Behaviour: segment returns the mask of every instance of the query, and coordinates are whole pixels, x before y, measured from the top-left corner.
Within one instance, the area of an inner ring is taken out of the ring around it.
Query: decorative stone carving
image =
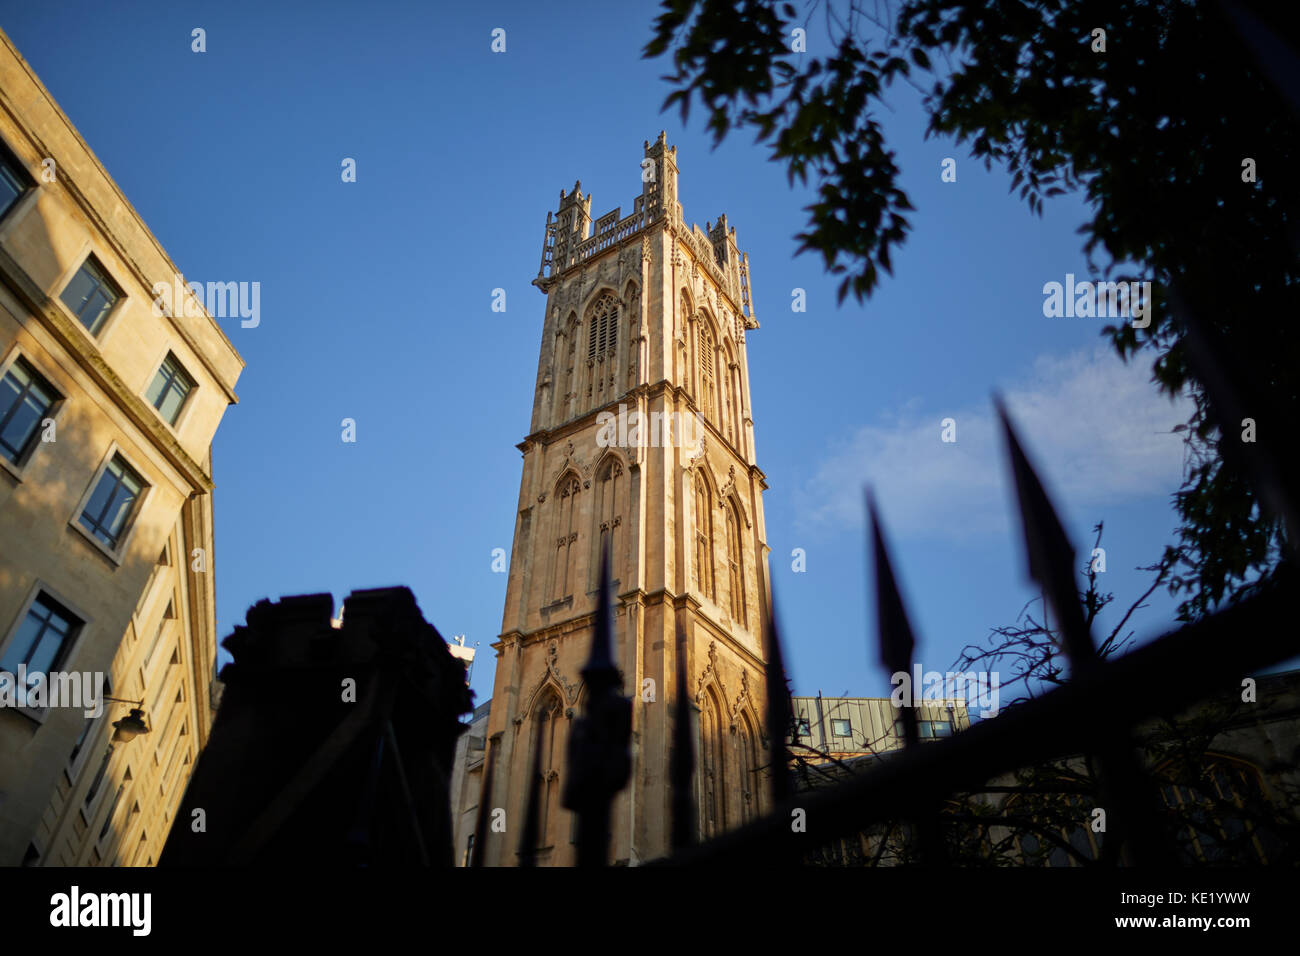
[[[734,463],[729,467],[727,480],[720,489],[719,494],[720,500],[731,499],[735,504],[740,517],[744,521],[746,528],[752,528],[752,523],[747,512],[743,498],[736,493],[736,476]]]
[[[552,474],[548,487],[554,488],[561,475],[567,470],[572,467],[587,475],[590,473],[590,465],[580,456],[576,454],[573,442],[566,442],[566,456],[564,460]],[[545,499],[545,493],[539,497],[539,503]],[[561,493],[567,496],[568,491],[566,490]]]
[[[725,498],[731,496],[735,489],[735,469],[734,464],[729,466],[727,479],[720,491],[720,497]]]
[[[561,671],[558,665],[558,643],[552,639],[547,646],[546,671],[538,682],[527,699],[531,703],[537,696],[548,679],[553,680],[563,692],[570,706],[575,703],[582,686],[571,683]]]
[[[724,705],[727,698],[725,686],[717,669],[717,648],[716,641],[711,641],[708,650],[709,662],[698,678],[695,699],[697,704],[703,701],[706,687],[711,681],[717,685]]]
[[[696,764],[702,783],[711,790],[717,831],[762,808],[764,793],[754,784],[749,749],[738,763],[731,760],[744,736],[755,748],[763,732],[763,664],[730,636],[741,637],[740,613],[731,621],[722,567],[724,533],[734,500],[739,528],[762,523],[759,473],[748,457],[749,423],[734,376],[746,370],[746,354],[737,344],[752,323],[738,306],[743,289],[735,275],[737,255],[721,222],[705,235],[683,218],[668,158],[657,159],[661,182],[638,196],[630,217],[595,217],[594,239],[579,239],[580,225],[593,222],[587,196],[570,198],[544,247],[543,270],[553,278],[546,304],[547,336],[535,380],[550,386],[533,397],[537,434],[533,444],[547,457],[526,454],[523,494],[536,496],[529,534],[516,533],[520,567],[532,567],[528,592],[513,599],[510,627],[524,628],[539,619],[544,630],[520,640],[517,666],[525,676],[521,687],[514,668],[500,667],[498,693],[502,702],[518,694],[527,733],[529,714],[546,702],[550,719],[576,718],[584,684],[578,671],[592,632],[591,609],[576,594],[590,584],[593,537],[621,538],[624,553],[645,535],[682,550],[687,577],[696,562],[693,481],[707,479],[714,520],[714,574],[722,591],[722,606],[699,592],[679,610],[691,634],[691,672],[677,693],[706,705],[711,716],[712,762]],[[724,396],[731,404],[693,435],[692,444],[666,459],[642,443],[612,453],[597,447],[589,419],[621,401],[644,414],[661,399],[667,409],[706,415],[696,383],[702,374],[697,350],[706,312],[715,347],[711,371],[716,389],[712,412]],[[612,609],[629,663],[626,678],[632,688],[648,673],[634,645],[648,635],[632,621],[644,606],[644,597]],[[667,788],[661,778],[634,780],[635,827],[659,805]],[[616,334],[604,339],[599,330],[588,367],[592,306],[607,292],[617,312]],[[530,753],[526,741],[512,757],[508,798],[517,806],[526,787]],[[668,489],[641,473],[651,460],[677,463]],[[742,533],[746,568],[761,567],[763,544]],[[590,493],[602,489],[611,494],[620,471],[617,502],[612,510]],[[568,863],[573,846],[557,839],[551,862]],[[716,454],[709,444],[719,421],[723,427]],[[558,662],[559,642],[567,642],[564,668]],[[577,329],[562,329],[573,315]],[[554,494],[555,508],[540,508]],[[752,617],[755,597],[746,593]]]
[[[734,726],[738,722],[741,711],[743,705],[751,700],[750,693],[749,678],[749,674],[747,670],[743,670],[741,680],[741,689],[732,707],[730,716]]]

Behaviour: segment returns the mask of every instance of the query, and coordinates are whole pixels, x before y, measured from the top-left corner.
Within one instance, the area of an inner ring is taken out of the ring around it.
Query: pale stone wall
[[[470,846],[470,838],[475,832],[485,770],[486,740],[491,704],[490,700],[475,708],[470,724],[457,741],[449,792],[452,811],[453,846],[453,861],[456,866],[468,865],[467,852]]]
[[[109,747],[113,721],[125,716],[129,706],[110,703],[73,760],[69,758],[87,722],[79,709],[52,708],[42,717],[0,708],[0,865],[16,864],[36,853],[41,864],[145,864],[156,860],[195,758],[210,728],[216,643],[213,571],[211,443],[244,363],[212,317],[174,318],[153,314],[154,283],[172,283],[179,271],[5,35],[0,32],[0,137],[35,183],[0,220],[0,369],[21,355],[63,396],[55,411],[56,441],[38,444],[18,467],[0,467],[0,647],[11,638],[36,590],[50,593],[85,621],[62,669],[111,673],[113,696],[144,701],[152,732],[113,747],[106,771],[91,800],[85,800]],[[77,518],[99,470],[116,450],[149,485],[117,550],[102,547],[79,528]],[[89,334],[58,297],[89,254],[95,256],[124,294],[97,334]],[[164,421],[143,397],[169,350],[197,383],[174,426]],[[56,162],[53,182],[41,178],[46,157]],[[200,571],[193,550],[203,551]]]
[[[577,183],[549,223],[542,272],[536,283],[546,296],[531,433],[520,445],[523,467],[489,730],[498,761],[492,803],[506,810],[507,833],[489,835],[488,864],[514,865],[535,738],[543,730],[543,803],[547,817],[540,864],[573,863],[572,816],[553,808],[563,788],[568,730],[584,704],[581,672],[590,651],[601,535],[610,534],[616,594],[614,652],[633,703],[633,779],[614,804],[612,860],[634,864],[667,853],[670,824],[667,770],[676,679],[676,630],[686,634],[687,692],[701,717],[697,732],[699,801],[713,809],[701,823],[704,834],[728,829],[761,812],[767,795],[754,770],[763,763],[764,659],[760,618],[769,585],[761,494],[766,485],[754,458],[744,333],[758,325],[741,300],[747,296],[748,268],[723,217],[711,231],[685,227],[677,197],[676,154],[662,136],[644,150],[656,173],[625,218],[620,209],[594,220]],[[617,415],[624,412],[689,420],[705,416],[692,442],[663,445],[642,432],[648,448],[630,442],[602,448],[603,413]],[[618,321],[613,348],[599,319],[608,296],[616,297]],[[712,392],[699,349],[704,325],[712,335]],[[736,556],[743,595],[732,596],[730,563]],[[708,487],[705,512],[697,507],[696,480]],[[728,547],[726,510],[731,509],[735,545]],[[712,543],[698,541],[696,528],[711,529]],[[700,579],[700,554],[707,554],[711,569]]]

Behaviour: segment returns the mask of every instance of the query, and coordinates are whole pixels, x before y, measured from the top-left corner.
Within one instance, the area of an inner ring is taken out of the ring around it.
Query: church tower
[[[685,223],[677,196],[676,150],[663,134],[645,144],[640,193],[627,217],[618,209],[592,220],[592,198],[575,185],[548,217],[536,286],[547,296],[530,433],[520,444],[523,466],[491,710],[488,743],[496,758],[491,807],[504,809],[505,832],[488,833],[485,864],[516,865],[535,748],[541,748],[539,865],[572,865],[576,820],[562,806],[569,732],[586,703],[581,673],[591,649],[602,548],[609,541],[615,596],[613,653],[632,707],[632,777],[612,807],[610,863],[635,865],[668,854],[671,829],[669,762],[676,695],[686,693],[694,706],[696,817],[702,839],[735,827],[767,810],[763,612],[769,583],[762,497],[765,477],[756,465],[745,334],[756,328],[747,261],[725,216],[704,230]],[[677,628],[685,634],[687,687],[677,687]]]

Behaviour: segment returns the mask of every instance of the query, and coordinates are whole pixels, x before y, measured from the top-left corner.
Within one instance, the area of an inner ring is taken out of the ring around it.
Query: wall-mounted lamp
[[[139,701],[126,700],[105,695],[104,700],[134,705],[127,716],[119,719],[113,723],[114,731],[112,738],[112,743],[127,742],[141,734],[146,734],[150,732],[143,708],[143,698]]]

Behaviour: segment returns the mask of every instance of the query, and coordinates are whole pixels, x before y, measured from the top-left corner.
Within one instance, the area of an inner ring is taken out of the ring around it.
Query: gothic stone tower
[[[769,583],[762,497],[765,477],[756,465],[744,334],[758,327],[751,304],[747,262],[724,215],[712,228],[686,227],[677,195],[676,149],[661,135],[645,145],[641,192],[627,218],[617,209],[593,221],[579,182],[547,221],[538,287],[547,297],[530,433],[520,445],[523,468],[489,727],[490,746],[497,756],[491,804],[505,810],[506,833],[489,833],[485,863],[515,865],[534,746],[541,746],[541,832],[536,859],[544,866],[574,863],[574,817],[561,807],[569,730],[585,704],[581,672],[590,651],[602,545],[609,540],[615,591],[615,659],[633,703],[632,779],[613,805],[611,862],[632,865],[667,854],[671,824],[668,773],[675,700],[685,692],[693,703],[698,824],[703,838],[739,825],[767,809],[762,611]],[[685,634],[687,688],[676,687],[678,625]]]

